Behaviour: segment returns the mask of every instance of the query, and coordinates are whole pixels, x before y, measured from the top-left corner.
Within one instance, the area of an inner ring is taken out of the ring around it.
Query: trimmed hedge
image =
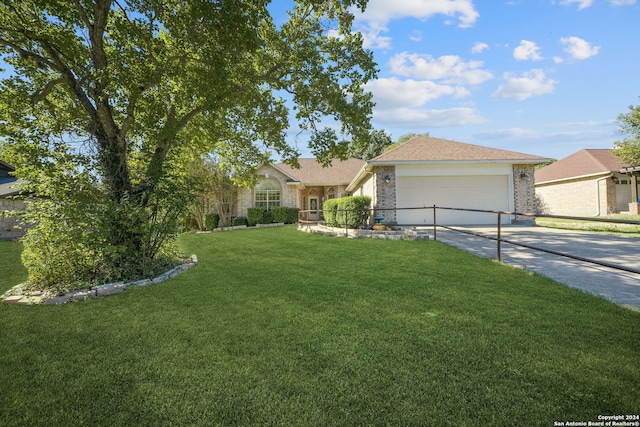
[[[350,196],[346,197],[326,200],[323,204],[323,213],[326,223],[331,226],[345,227],[350,228],[355,228],[366,225],[369,219],[370,211],[371,197],[367,196]]]
[[[290,224],[297,223],[299,208],[280,207],[274,207],[269,210],[262,208],[247,208],[247,221],[249,226],[254,226],[257,224],[284,223]]]
[[[232,222],[232,226],[246,226],[248,225],[246,217],[238,216],[240,217],[237,217],[233,218]]]
[[[220,220],[219,214],[215,213],[208,213],[204,215],[204,224],[206,229],[209,230],[213,230],[217,228],[218,228],[219,222],[219,218]]]
[[[299,208],[294,208],[280,206],[271,208],[270,212],[272,213],[273,218],[273,222],[278,223],[292,224],[298,222],[298,218]]]

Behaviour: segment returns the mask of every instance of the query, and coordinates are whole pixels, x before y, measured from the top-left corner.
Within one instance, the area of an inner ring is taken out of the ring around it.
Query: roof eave
[[[450,164],[494,164],[498,163],[505,164],[539,164],[551,161],[551,159],[540,158],[542,159],[494,159],[472,160],[418,160],[396,161],[371,161],[370,164],[375,166],[394,165],[427,165]]]
[[[597,173],[575,176],[560,178],[552,180],[537,182],[536,181],[534,185],[550,184],[562,182],[567,181],[583,179],[589,178],[604,177],[610,177],[614,171],[603,171]]]
[[[357,188],[360,183],[367,175],[371,173],[374,168],[374,165],[370,163],[365,163],[361,168],[352,181],[348,185],[345,191],[351,193]]]

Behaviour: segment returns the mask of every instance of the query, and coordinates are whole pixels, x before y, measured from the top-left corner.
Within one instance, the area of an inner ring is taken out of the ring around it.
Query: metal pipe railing
[[[595,222],[619,224],[640,225],[640,221],[634,220],[582,217],[559,215],[524,213],[519,212],[475,209],[465,208],[443,207],[434,205],[429,207],[425,206],[421,207],[393,208],[373,208],[368,210],[373,213],[368,218],[374,218],[376,212],[433,209],[433,224],[397,224],[400,226],[433,226],[434,240],[437,240],[437,227],[445,229],[491,240],[495,240],[497,245],[496,252],[497,261],[501,262],[502,256],[502,243],[505,243],[538,251],[568,258],[601,266],[614,269],[633,273],[640,274],[640,269],[625,266],[587,258],[575,255],[535,246],[502,238],[502,215],[529,217],[564,219],[588,222]],[[497,237],[495,237],[467,230],[463,230],[443,225],[438,225],[437,220],[437,210],[446,210],[494,214],[497,216]],[[300,211],[299,222],[303,224],[319,223],[321,220],[314,221],[302,220],[303,213],[310,212],[315,212],[319,213],[323,211]],[[345,224],[345,235],[348,235],[348,224]]]

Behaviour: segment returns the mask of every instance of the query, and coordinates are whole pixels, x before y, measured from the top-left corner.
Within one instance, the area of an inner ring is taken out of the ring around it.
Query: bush
[[[365,225],[369,219],[371,199],[369,196],[351,196],[342,198],[326,200],[323,204],[323,213],[326,223],[333,226],[353,228]]]
[[[232,225],[233,226],[246,226],[248,225],[247,218],[245,217],[240,216],[238,217],[233,218]]]
[[[247,208],[247,221],[249,226],[254,226],[259,223],[262,224],[264,223],[264,216],[267,211],[265,208]]]
[[[298,222],[300,209],[298,208],[288,208],[287,212],[287,216],[284,222],[287,224],[294,224]]]
[[[206,229],[208,230],[212,230],[216,228],[218,228],[220,218],[219,214],[215,213],[206,213],[204,217],[204,224]]]
[[[337,214],[338,204],[341,199],[329,199],[323,202],[323,214],[326,224],[330,226],[338,226]]]
[[[278,223],[285,223],[287,220],[288,213],[289,207],[279,206],[271,208],[271,212],[273,220],[273,222]]]

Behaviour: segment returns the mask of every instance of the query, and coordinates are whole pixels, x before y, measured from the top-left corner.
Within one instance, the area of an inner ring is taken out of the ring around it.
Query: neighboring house
[[[352,195],[371,195],[373,207],[378,209],[376,216],[384,217],[384,223],[407,225],[431,224],[433,220],[433,210],[421,209],[400,209],[438,206],[443,207],[530,213],[535,210],[534,177],[534,165],[546,162],[550,160],[537,156],[425,136],[417,136],[369,161],[354,178],[345,190]],[[484,213],[449,210],[437,210],[437,224],[496,224],[497,215]],[[532,217],[502,215],[502,223],[534,221]]]
[[[237,216],[246,216],[248,207],[263,207],[268,209],[275,206],[296,207],[304,211],[310,210],[308,218],[312,220],[320,219],[323,200],[347,196],[346,188],[365,163],[363,160],[353,158],[343,161],[334,159],[331,166],[323,167],[314,159],[304,158],[299,160],[300,168],[296,169],[283,163],[272,165],[263,166],[257,170],[259,178],[258,184],[253,189],[243,188],[238,190],[237,211]]]
[[[631,202],[638,202],[632,199],[634,180],[636,189],[635,193],[637,198],[637,180],[629,173],[620,173],[630,165],[621,162],[610,149],[584,149],[536,171],[535,176],[535,189],[541,212],[549,214],[575,216],[596,216],[616,212],[629,212]],[[636,209],[638,203],[633,203]]]
[[[398,208],[429,207],[433,206],[527,213],[534,212],[535,202],[533,173],[535,164],[547,162],[546,158],[531,155],[424,136],[418,136],[367,162],[355,158],[344,161],[334,160],[332,167],[324,168],[314,159],[300,159],[300,170],[283,164],[264,166],[258,171],[260,178],[258,185],[252,189],[242,189],[238,192],[237,215],[246,216],[247,208],[281,206],[297,207],[304,211],[309,210],[309,219],[320,219],[323,200],[351,195],[367,195],[371,197],[376,217],[384,217],[384,223],[403,225],[431,224],[433,220],[433,209],[394,210]],[[496,214],[439,210],[437,216],[439,224],[496,224]],[[530,217],[513,218],[503,214],[502,223],[508,223],[514,220],[533,221]]]
[[[20,226],[19,220],[14,216],[6,214],[11,211],[18,211],[27,209],[24,201],[13,197],[20,193],[19,187],[21,180],[10,175],[16,170],[12,166],[0,160],[0,240],[13,240],[24,236],[24,231]]]

